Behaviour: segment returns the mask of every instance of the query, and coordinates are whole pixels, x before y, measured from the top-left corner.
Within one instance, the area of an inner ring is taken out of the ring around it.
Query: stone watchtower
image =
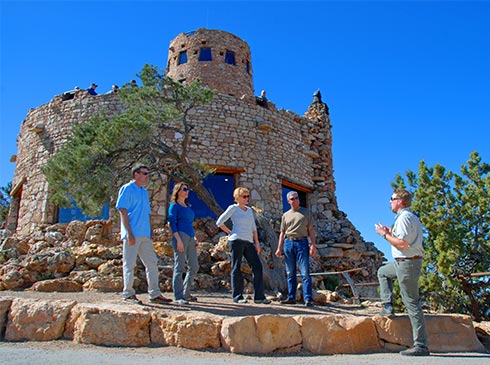
[[[312,270],[363,268],[356,280],[369,282],[384,258],[372,243],[364,240],[337,204],[333,165],[331,124],[329,110],[318,89],[303,116],[289,110],[277,109],[274,102],[264,96],[255,96],[250,48],[246,42],[231,33],[218,30],[199,29],[193,32],[179,34],[170,42],[167,63],[167,75],[176,81],[184,83],[199,79],[205,86],[217,90],[211,101],[190,111],[188,117],[193,120],[192,143],[187,157],[216,170],[209,188],[216,197],[224,197],[222,207],[230,203],[234,186],[242,186],[249,189],[253,205],[267,214],[268,222],[277,228],[283,211],[285,194],[290,190],[298,191],[303,204],[310,208],[316,221],[317,245],[320,256]],[[46,225],[67,222],[65,208],[54,205],[49,199],[51,192],[43,171],[48,160],[62,148],[71,134],[74,125],[82,123],[101,112],[112,115],[123,112],[124,106],[117,93],[91,96],[84,89],[56,96],[49,102],[30,110],[21,126],[17,144],[18,148],[13,184],[11,206],[8,219],[8,229],[20,235],[38,234]],[[152,196],[151,220],[154,226],[166,221],[170,185],[163,176],[163,183]],[[268,267],[276,267],[272,249],[267,258]],[[178,133],[166,142],[180,144]]]
[[[217,30],[210,30],[201,28],[193,32],[181,33],[170,43],[167,66],[167,75],[176,81],[184,83],[199,79],[211,89],[215,89],[222,93],[237,97],[245,95],[253,95],[252,69],[250,48],[247,43],[231,33]]]

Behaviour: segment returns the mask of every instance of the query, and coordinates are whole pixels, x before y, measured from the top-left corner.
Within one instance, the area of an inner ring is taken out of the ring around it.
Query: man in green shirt
[[[296,191],[290,191],[287,195],[287,199],[291,209],[284,213],[282,217],[278,247],[275,253],[277,257],[282,257],[284,254],[287,274],[288,290],[287,298],[280,303],[286,304],[296,304],[296,298],[297,282],[296,273],[296,263],[298,263],[299,269],[302,277],[304,304],[309,307],[313,306],[312,285],[309,268],[309,257],[316,254],[315,231],[313,219],[310,211],[306,208],[300,206],[298,194]],[[308,238],[310,238],[311,246],[309,245]]]

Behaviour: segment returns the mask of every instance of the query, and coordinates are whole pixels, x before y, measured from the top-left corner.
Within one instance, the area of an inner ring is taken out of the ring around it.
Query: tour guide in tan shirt
[[[308,307],[313,306],[312,289],[312,285],[309,268],[309,257],[316,255],[315,234],[314,223],[310,211],[306,208],[299,206],[299,200],[298,193],[294,191],[290,191],[287,195],[287,199],[291,209],[284,213],[282,217],[278,247],[275,253],[277,257],[285,256],[288,286],[288,294],[286,299],[281,302],[283,304],[296,304],[296,292],[297,288],[296,269],[296,261],[298,264],[302,278],[304,303]],[[311,246],[309,246],[308,237],[310,238]]]

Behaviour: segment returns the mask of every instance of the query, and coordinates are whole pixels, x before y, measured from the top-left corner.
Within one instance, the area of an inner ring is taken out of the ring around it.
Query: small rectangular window
[[[181,51],[179,55],[178,65],[187,63],[187,52],[185,51]]]
[[[245,64],[246,68],[246,73],[249,74],[250,74],[250,65],[249,61],[246,61],[246,66]]]
[[[236,65],[235,58],[235,53],[227,50],[225,56],[225,63],[233,65]]]
[[[201,48],[199,54],[198,60],[201,61],[212,61],[212,57],[211,48]]]

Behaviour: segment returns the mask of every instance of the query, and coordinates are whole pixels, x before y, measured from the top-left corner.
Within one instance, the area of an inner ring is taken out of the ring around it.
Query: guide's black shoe
[[[430,354],[428,348],[421,346],[416,346],[412,348],[406,350],[400,351],[400,354],[404,356],[429,356]]]

